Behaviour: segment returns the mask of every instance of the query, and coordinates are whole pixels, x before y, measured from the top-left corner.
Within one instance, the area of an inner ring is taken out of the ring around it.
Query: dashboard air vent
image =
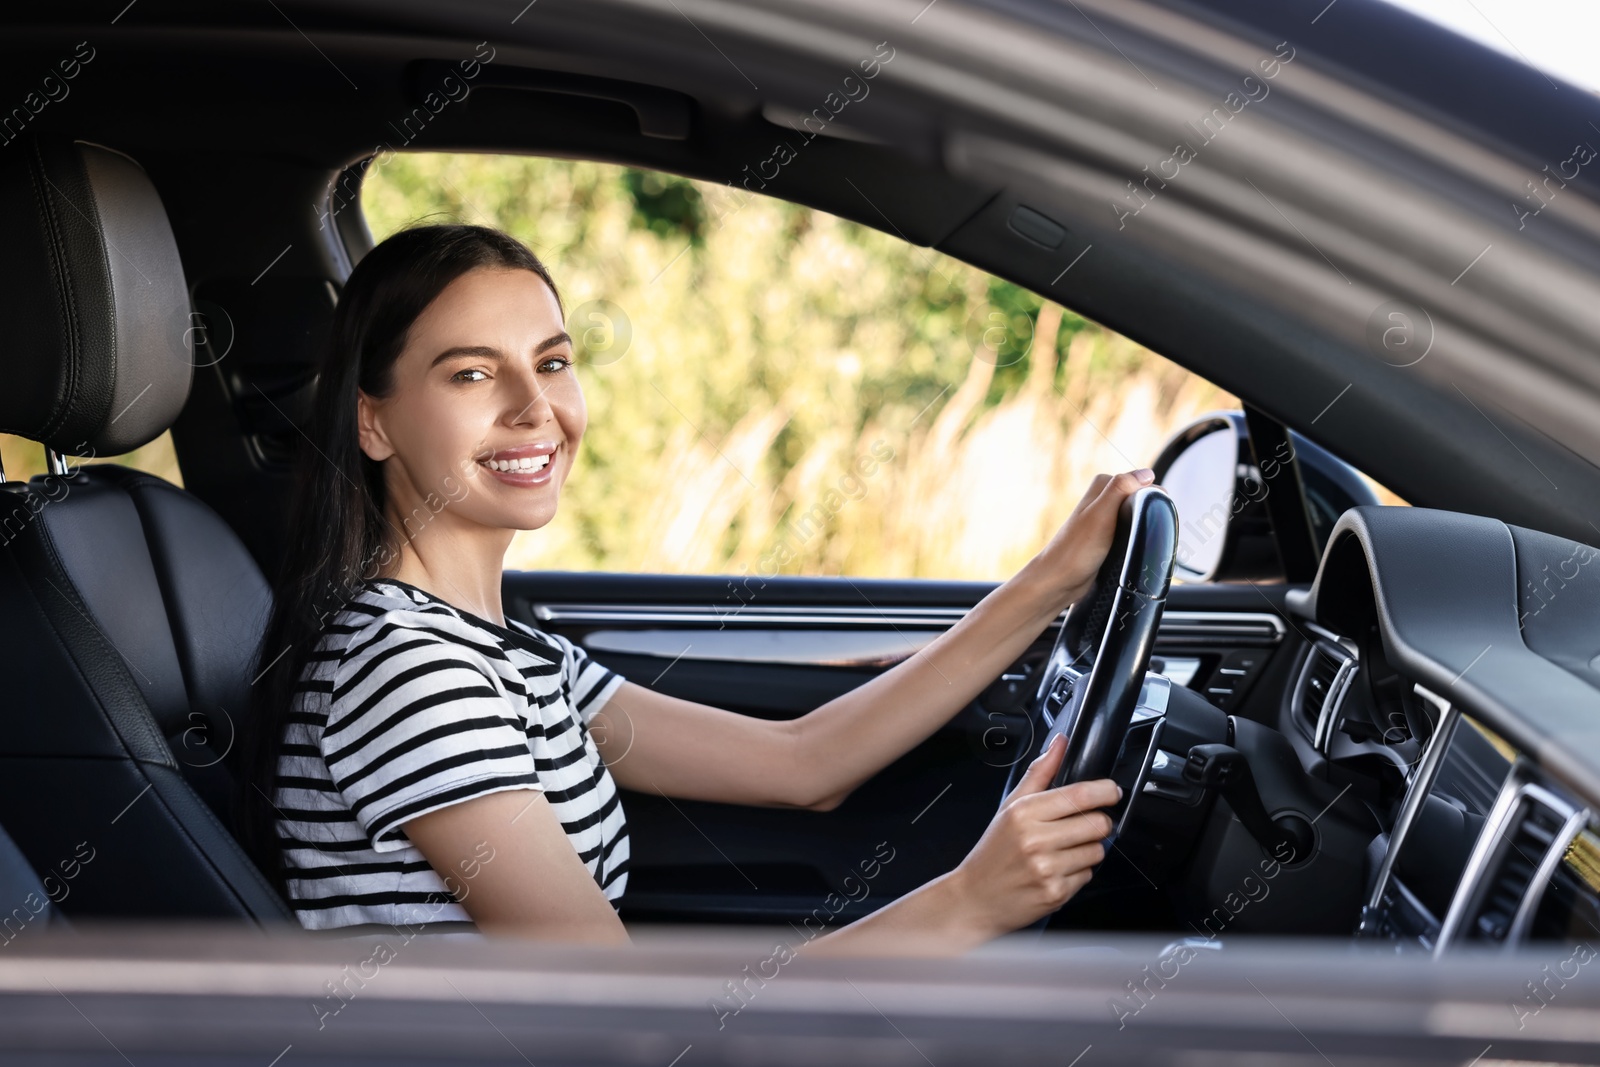
[[[1501,842],[1472,908],[1460,925],[1462,940],[1499,943],[1505,941],[1531,888],[1541,864],[1562,835],[1567,816],[1526,792],[1519,799],[1501,836]]]
[[[1320,751],[1325,751],[1328,740],[1336,724],[1338,704],[1355,668],[1355,660],[1338,646],[1320,639],[1313,645],[1303,666],[1293,699],[1293,710],[1302,728]]]

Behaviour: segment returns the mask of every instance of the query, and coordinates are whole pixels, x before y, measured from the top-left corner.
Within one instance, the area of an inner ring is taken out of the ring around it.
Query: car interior
[[[284,902],[235,840],[229,809],[235,745],[271,600],[291,463],[314,384],[313,359],[344,279],[374,242],[359,205],[363,177],[384,152],[422,149],[594,160],[736,186],[829,213],[962,260],[1105,323],[1227,389],[1243,403],[1185,426],[1150,462],[1165,489],[1130,506],[1098,586],[957,717],[830,811],[768,810],[625,793],[633,855],[621,916],[630,923],[792,925],[819,913],[844,923],[956,866],[991,820],[1019,765],[1053,730],[1074,732],[1082,760],[1125,785],[1114,847],[1088,887],[1047,922],[1051,930],[1169,932],[1174,939],[1304,934],[1438,956],[1463,946],[1576,941],[1600,930],[1600,645],[1593,622],[1600,595],[1581,513],[1537,481],[1592,487],[1596,468],[1579,453],[1510,418],[1484,428],[1469,397],[1370,359],[1344,377],[1335,341],[1263,304],[1207,300],[1205,286],[1243,284],[1226,264],[1165,267],[1147,247],[1078,274],[1061,269],[1104,238],[1068,213],[1072,181],[1053,186],[1022,136],[979,166],[951,163],[980,138],[940,140],[910,88],[888,89],[860,128],[814,138],[775,175],[757,166],[834,72],[808,44],[751,69],[762,90],[677,26],[669,59],[643,63],[645,19],[595,44],[593,16],[540,4],[547,37],[516,42],[485,30],[475,6],[452,28],[402,6],[384,34],[326,17],[310,40],[274,13],[199,15],[181,5],[153,6],[136,27],[8,16],[7,67],[29,71],[78,55],[77,95],[8,126],[0,150],[0,298],[12,336],[0,366],[0,429],[46,447],[48,472],[6,482],[0,551],[0,645],[10,653],[0,744],[0,893],[49,897],[42,913],[1,923],[206,918],[270,932],[298,929]],[[789,719],[861,684],[952,625],[994,586],[974,580],[778,576],[743,596],[726,575],[507,571],[506,614],[571,640],[632,681],[753,716]],[[169,431],[184,487],[112,459]],[[864,895],[849,873],[884,841],[897,853]],[[473,61],[471,93],[444,106],[439,86]],[[1420,506],[1385,506],[1359,469]],[[1208,530],[1199,547],[1181,544],[1185,528]]]

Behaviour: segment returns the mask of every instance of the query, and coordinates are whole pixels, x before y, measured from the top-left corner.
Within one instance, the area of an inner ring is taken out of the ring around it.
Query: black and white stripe
[[[510,629],[462,611],[416,587],[396,580],[373,580],[332,620],[300,679],[280,754],[275,794],[292,906],[307,929],[428,924],[431,929],[474,929],[466,911],[400,827],[408,819],[467,799],[502,790],[543,790],[574,848],[611,901],[625,891],[630,846],[619,796],[586,726],[623,681],[566,639],[513,622]]]

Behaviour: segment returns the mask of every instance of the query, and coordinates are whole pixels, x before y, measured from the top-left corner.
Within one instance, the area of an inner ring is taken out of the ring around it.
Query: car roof
[[[1478,140],[1522,158],[1535,169],[1567,155],[1576,140],[1600,135],[1592,126],[1594,94],[1391,3],[1314,0],[1156,0],[1159,7],[1191,13],[1222,26],[1231,26],[1264,40],[1291,40],[1326,68],[1339,70],[1350,82],[1366,85]],[[1600,191],[1600,176],[1584,171],[1572,183],[1592,194]]]

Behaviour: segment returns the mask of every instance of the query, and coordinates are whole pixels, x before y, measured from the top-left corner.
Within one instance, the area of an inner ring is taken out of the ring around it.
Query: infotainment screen
[[[1477,721],[1464,715],[1457,717],[1430,789],[1406,833],[1395,860],[1393,875],[1439,922],[1445,917],[1470,855],[1498,795],[1511,770],[1516,753],[1504,740]]]

